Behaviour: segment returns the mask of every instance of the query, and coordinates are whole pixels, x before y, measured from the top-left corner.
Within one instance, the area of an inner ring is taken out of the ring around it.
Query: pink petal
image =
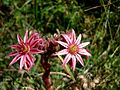
[[[67,54],[63,62],[63,66],[68,63],[71,58],[71,55],[69,54]]]
[[[66,48],[68,48],[68,44],[64,42],[60,41],[55,41],[60,44]]]
[[[72,36],[71,41],[74,42],[76,41],[76,37],[74,29],[72,29]]]
[[[21,55],[19,53],[18,55],[14,57],[14,58],[10,63],[9,65],[11,65],[18,61],[21,57]]]
[[[28,40],[28,43],[31,43],[35,38],[36,37],[40,34],[36,33],[33,33]]]
[[[26,62],[25,65],[24,65],[26,70],[29,71],[30,70],[32,66],[27,64]]]
[[[92,55],[85,49],[79,49],[79,52],[78,53],[83,55],[90,56]]]
[[[14,49],[18,49],[17,50],[21,49],[21,46],[17,44],[9,46]]]
[[[22,45],[23,43],[23,41],[19,35],[17,35],[17,39],[19,44]]]
[[[53,55],[63,55],[68,54],[68,50],[66,49],[64,49],[60,51]]]
[[[7,55],[9,56],[15,56],[19,53],[15,51],[16,52],[11,52],[11,53]]]
[[[20,65],[20,69],[21,71],[26,62],[26,55],[22,56],[21,55]]]
[[[41,41],[43,39],[37,39],[33,41],[32,41],[30,45],[32,47],[33,47]]]
[[[29,62],[29,61],[25,61],[27,62],[25,64],[29,67],[33,65]]]
[[[28,30],[27,30],[24,37],[24,43],[26,43],[28,39]]]
[[[33,54],[43,53],[45,51],[41,50],[40,50],[36,48],[31,48],[30,53]]]
[[[82,57],[78,54],[75,55],[77,59],[80,63],[83,67],[84,65],[84,63]]]
[[[28,71],[32,68],[33,64],[31,64],[28,62],[26,62],[25,65],[24,65],[26,70]]]
[[[90,42],[86,42],[79,44],[79,46],[77,47],[82,48],[88,45]]]
[[[75,44],[79,45],[81,40],[81,35],[80,33],[76,41],[75,40]]]
[[[28,58],[26,59],[30,62],[31,66],[34,62],[34,61],[31,55],[27,54],[26,58]]]
[[[24,66],[26,70],[30,70],[29,69],[27,65],[27,63],[26,62]]]
[[[31,45],[33,43],[35,39],[33,37],[29,43]]]
[[[73,42],[69,39],[71,38],[67,36],[69,35],[64,34],[62,35],[68,44],[71,44]]]
[[[74,70],[75,70],[76,64],[76,59],[74,55],[72,55],[72,63],[73,67],[72,65],[73,69]]]

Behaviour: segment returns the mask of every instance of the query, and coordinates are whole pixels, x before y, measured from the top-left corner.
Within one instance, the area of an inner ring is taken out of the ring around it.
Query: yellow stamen
[[[78,46],[75,44],[71,44],[68,49],[69,51],[69,53],[74,54],[78,52]]]
[[[25,53],[28,52],[29,52],[30,48],[30,46],[28,45],[22,45],[25,47],[21,48],[21,51]]]

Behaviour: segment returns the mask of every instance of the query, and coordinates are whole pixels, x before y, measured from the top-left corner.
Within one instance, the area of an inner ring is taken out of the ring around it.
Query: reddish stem
[[[52,90],[52,85],[51,87],[52,82],[51,84],[50,71],[50,67],[51,67],[49,63],[48,64],[48,59],[47,55],[42,55],[41,59],[41,63],[45,71],[42,77],[43,81],[44,81],[46,90]]]

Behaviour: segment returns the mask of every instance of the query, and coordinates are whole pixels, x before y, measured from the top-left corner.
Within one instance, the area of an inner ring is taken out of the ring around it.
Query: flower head
[[[71,59],[72,61],[72,65],[71,65],[74,71],[76,66],[76,61],[79,61],[82,66],[84,66],[84,63],[82,58],[81,55],[90,56],[92,55],[84,48],[84,47],[88,45],[90,43],[88,42],[81,43],[81,34],[76,38],[75,32],[72,28],[72,32],[68,34],[64,34],[62,35],[65,40],[65,42],[63,41],[56,41],[61,45],[66,49],[64,49],[56,53],[55,55],[65,55],[66,53],[66,57],[65,57],[63,62],[63,66],[69,62]]]
[[[43,42],[42,41],[42,38],[39,37],[39,33],[32,33],[28,39],[28,31],[26,31],[24,38],[24,39],[23,41],[19,35],[17,35],[18,44],[12,45],[11,44],[11,48],[16,49],[16,51],[10,53],[9,56],[15,56],[12,61],[11,61],[9,65],[11,65],[15,63],[19,60],[20,60],[20,69],[21,71],[23,67],[27,70],[31,69],[31,68],[33,65],[35,60],[33,56],[33,54],[41,53],[45,51],[38,49],[37,45],[38,47],[39,43]]]

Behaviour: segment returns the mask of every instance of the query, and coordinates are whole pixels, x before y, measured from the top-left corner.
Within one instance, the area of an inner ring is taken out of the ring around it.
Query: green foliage
[[[57,75],[51,74],[51,77],[53,81],[53,86],[56,90],[57,87],[60,90],[75,90],[76,88],[81,89],[82,87],[82,82],[79,77],[81,74],[85,76],[88,82],[88,88],[99,90],[116,90],[120,89],[120,62],[119,57],[120,59],[120,23],[119,25],[120,20],[119,15],[120,17],[120,4],[119,0],[107,0],[104,3],[104,0],[100,0],[99,5],[92,6],[90,5],[88,6],[83,3],[78,3],[77,0],[22,0],[1,0],[0,3],[0,47],[1,45],[0,52],[0,90],[19,90],[17,89],[24,90],[29,90],[30,88],[36,90],[45,90],[44,84],[41,78],[42,73],[44,72],[40,64],[40,58],[37,54],[36,58],[39,59],[35,62],[36,64],[30,72],[25,72],[19,73],[16,68],[18,64],[16,64],[11,67],[7,66],[12,59],[6,55],[12,51],[9,46],[17,41],[16,36],[19,33],[22,37],[26,29],[40,31],[42,35],[51,35],[56,32],[56,28],[60,30],[60,32],[67,31],[72,28],[76,29],[77,34],[82,33],[83,37],[83,41],[86,40],[92,42],[88,47],[92,55],[89,60],[85,60],[85,67],[81,67],[79,63],[77,64],[77,68],[74,74],[77,81],[73,82],[68,78],[58,73]],[[61,62],[57,59],[50,59],[49,62],[52,63],[51,70],[53,72],[61,72],[65,73],[61,67]],[[96,83],[94,88],[89,83],[95,79],[95,78],[99,78],[99,83]]]

